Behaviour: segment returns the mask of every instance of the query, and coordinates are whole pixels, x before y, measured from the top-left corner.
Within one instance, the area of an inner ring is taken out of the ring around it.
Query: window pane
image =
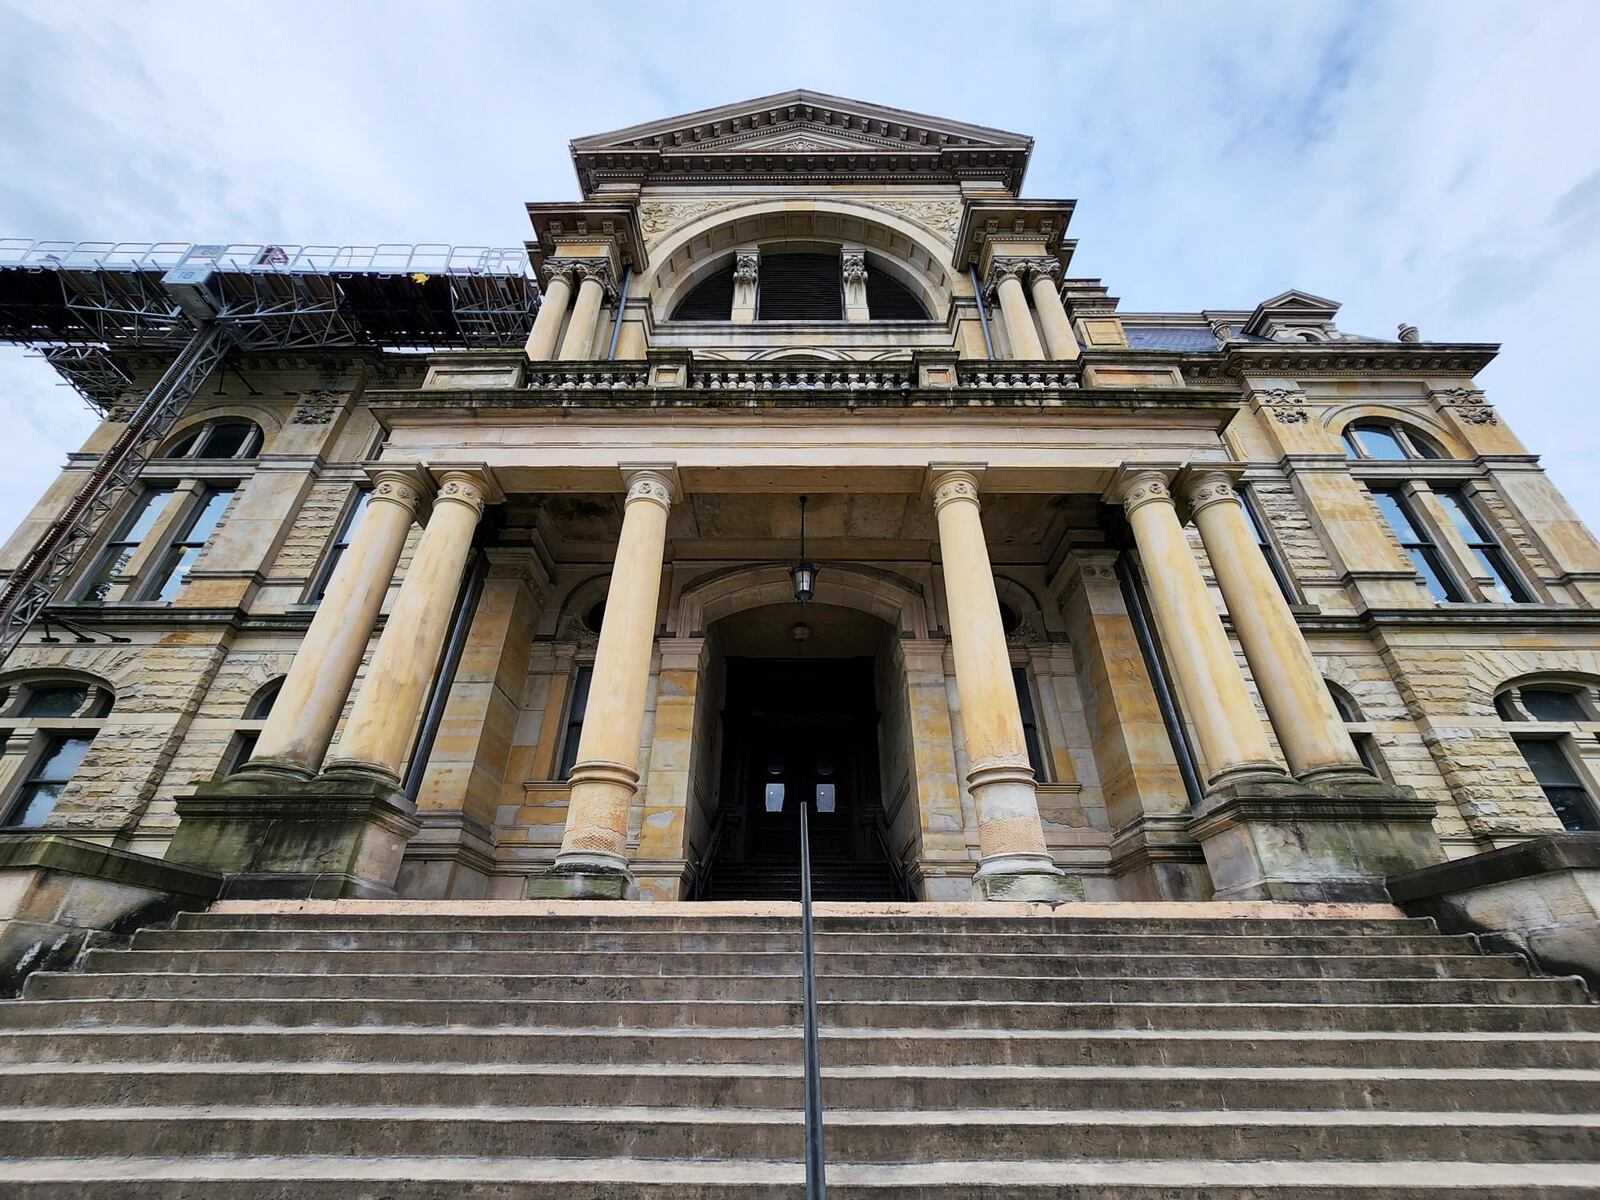
[[[1404,460],[1412,457],[1393,433],[1383,428],[1371,426],[1354,427],[1353,433],[1362,450],[1368,458],[1387,460]]]
[[[1443,574],[1442,568],[1428,550],[1418,547],[1408,548],[1408,554],[1416,569],[1423,577],[1430,593],[1437,602],[1451,602],[1458,598],[1454,588],[1447,580]]]
[[[1478,526],[1475,514],[1471,512],[1461,495],[1453,490],[1437,490],[1436,494],[1445,510],[1450,516],[1462,538],[1470,545],[1482,544],[1490,541]]]
[[[1382,491],[1372,493],[1382,513],[1402,543],[1407,544],[1415,544],[1423,541],[1398,497],[1395,493]]]
[[[191,543],[204,543],[211,535],[233,495],[232,489],[208,492],[183,541]]]
[[[281,681],[257,697],[247,714],[250,719],[262,720],[270,716],[275,703],[281,690]]]
[[[1511,695],[1507,693],[1503,693],[1495,697],[1494,704],[1496,711],[1504,721],[1520,721],[1524,719],[1513,707]]]
[[[358,493],[342,527],[338,540],[340,546],[346,546],[350,543],[354,531],[359,524],[366,510],[371,492],[367,489],[362,489]]]
[[[186,547],[168,552],[161,571],[157,574],[157,581],[152,599],[165,602],[172,602],[182,586],[183,577],[198,556],[199,547]]]
[[[1583,722],[1591,720],[1576,693],[1552,689],[1537,689],[1523,688],[1521,692],[1521,699],[1524,707],[1535,720],[1559,722]]]
[[[46,687],[31,689],[19,715],[33,717],[70,717],[80,709],[87,698],[87,687],[74,685]]]
[[[202,445],[197,457],[201,459],[225,459],[235,457],[254,435],[254,426],[244,422],[228,422],[215,425]]]
[[[1023,728],[1026,749],[1030,766],[1037,781],[1046,783],[1047,779],[1044,770],[1042,748],[1033,702],[1025,668],[1015,666],[1012,672]]]
[[[257,730],[243,731],[236,735],[236,747],[233,759],[228,770],[229,775],[236,772],[252,758],[260,735]]]
[[[573,692],[558,771],[558,779],[567,779],[577,762],[578,750],[592,677],[593,667],[586,666],[580,668],[574,681]]]
[[[189,455],[193,450],[202,430],[195,430],[184,437],[167,451],[167,457],[184,457]]]
[[[64,789],[65,784],[30,784],[23,788],[9,825],[21,828],[35,827],[42,823],[54,809]]]
[[[116,541],[128,543],[138,543],[147,535],[161,514],[167,502],[173,494],[173,489],[169,487],[147,489],[141,496],[132,519],[123,532]]]
[[[1473,553],[1483,570],[1492,579],[1485,587],[1501,603],[1523,603],[1528,601],[1528,594],[1517,579],[1513,576],[1497,551],[1483,548],[1474,548]]]
[[[1566,829],[1575,832],[1600,830],[1600,821],[1584,789],[1575,787],[1545,787],[1544,791],[1549,802]]]
[[[1517,742],[1524,756],[1539,783],[1543,786],[1581,787],[1581,780],[1556,740],[1534,739]]]
[[[43,756],[28,778],[34,781],[56,783],[64,783],[70,780],[88,749],[92,739],[88,737],[60,737],[49,739]]]

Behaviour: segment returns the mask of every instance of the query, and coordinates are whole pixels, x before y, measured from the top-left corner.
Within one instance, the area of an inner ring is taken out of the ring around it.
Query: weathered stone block
[[[1389,875],[1443,861],[1444,853],[1432,825],[1436,805],[1405,788],[1357,778],[1313,784],[1267,780],[1240,781],[1214,789],[1190,824],[1190,832],[1201,843],[1217,900],[1365,901],[1386,899],[1385,880]]]
[[[178,912],[204,909],[220,894],[223,882],[221,875],[55,834],[16,831],[0,833],[0,996],[16,995],[26,975],[38,969],[64,968],[74,961],[87,943],[114,942],[140,927],[165,921]]]
[[[1390,897],[1410,915],[1432,917],[1446,933],[1472,932],[1525,954],[1546,973],[1583,975],[1592,986],[1600,987],[1600,833],[1568,833],[1540,837],[1523,843],[1398,875],[1387,880]]]

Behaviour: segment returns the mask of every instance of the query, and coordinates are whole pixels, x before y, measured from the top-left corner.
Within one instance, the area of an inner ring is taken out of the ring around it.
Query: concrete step
[[[981,979],[1004,976],[1183,978],[1527,979],[1530,973],[1523,959],[1507,955],[1140,955],[1130,954],[872,953],[818,950],[816,960],[819,977],[882,975],[963,977]],[[780,952],[663,951],[649,955],[617,951],[562,951],[542,949],[444,949],[424,951],[354,948],[163,949],[146,941],[132,951],[92,951],[84,964],[89,971],[157,970],[232,973],[266,968],[299,974],[327,972],[488,973],[599,975],[797,975],[800,959],[798,949]]]
[[[907,903],[903,914],[880,904],[872,915],[829,915],[824,905],[816,919],[818,933],[869,933],[913,932],[924,934],[967,933],[1067,933],[1121,936],[1186,934],[1268,936],[1376,936],[1437,935],[1433,920],[1416,918],[1230,917],[1185,917],[1182,904],[1159,916],[1074,916],[1069,905],[1051,915],[1006,916],[916,915],[919,906]],[[184,913],[177,918],[177,928],[217,928],[386,930],[441,929],[453,931],[555,932],[572,931],[618,933],[666,930],[712,932],[792,932],[798,927],[798,905],[784,905],[785,913],[770,915],[707,915],[694,912],[639,913],[636,906],[626,914],[610,915],[604,912],[549,915],[516,911],[486,913],[426,911],[237,911]],[[694,909],[694,905],[661,905],[673,909]]]
[[[831,1028],[899,1028],[1007,1030],[1145,1028],[1184,1029],[1322,1029],[1387,1031],[1458,1030],[1600,1031],[1600,1006],[1571,1001],[1575,986],[1566,981],[1540,980],[1498,985],[1449,984],[1444,986],[1532,989],[1542,999],[1522,1005],[1509,1000],[1433,1002],[1403,998],[1420,983],[1400,980],[1400,999],[1290,1001],[1281,994],[1262,1003],[1234,998],[1218,986],[1219,999],[1153,1002],[1134,994],[1122,1001],[1027,1002],[1008,999],[915,1001],[905,999],[820,1001],[819,1016]],[[137,1026],[288,1027],[365,1024],[665,1028],[766,1028],[799,1024],[799,1000],[747,1000],[615,999],[597,994],[580,998],[517,1001],[339,999],[19,1000],[0,1005],[0,1031],[121,1025]],[[1136,992],[1125,980],[1110,986]],[[1318,989],[1335,986],[1317,980]]]
[[[667,1107],[472,1106],[352,1105],[336,1109],[208,1104],[196,1106],[43,1106],[21,1112],[0,1108],[0,1158],[26,1154],[69,1157],[205,1154],[221,1148],[240,1155],[524,1155],[561,1158],[626,1157],[795,1160],[802,1151],[802,1118],[798,1110]],[[1556,1162],[1600,1159],[1600,1114],[1373,1111],[969,1109],[916,1111],[838,1110],[828,1113],[827,1150],[830,1162],[856,1163],[978,1159],[1154,1158],[1419,1160]]]
[[[799,1028],[721,1029],[711,1032],[615,1028],[379,1027],[351,1025],[298,1028],[216,1029],[190,1026],[54,1029],[0,1033],[0,1062],[19,1064],[112,1064],[145,1061],[159,1044],[164,1062],[192,1064],[303,1063],[511,1065],[640,1063],[793,1065],[799,1058]],[[1251,1030],[1216,1033],[1126,1028],[1062,1032],[885,1030],[822,1031],[822,1060],[830,1066],[1213,1067],[1345,1067],[1360,1069],[1600,1070],[1600,1035],[1525,1032],[1475,1033],[1456,1031],[1387,1034]]]
[[[0,1065],[0,1083],[9,1104],[20,1108],[170,1105],[344,1106],[373,1104],[415,1106],[516,1106],[531,1097],[559,1095],[564,1105],[798,1109],[804,1102],[801,1064],[679,1064],[643,1061],[584,1064],[336,1063],[289,1064],[273,1062],[200,1063],[136,1061],[109,1065]],[[1191,1067],[844,1066],[825,1064],[823,1094],[826,1109],[955,1109],[959,1108],[1160,1110],[1323,1109],[1525,1113],[1600,1111],[1600,1070],[1574,1071],[1472,1069]]]
[[[9,1200],[311,1200],[745,1200],[803,1200],[803,1173],[797,1163],[749,1161],[668,1161],[645,1158],[419,1157],[208,1157],[39,1159],[0,1163],[0,1181]],[[1592,1169],[1587,1163],[1365,1161],[1221,1162],[1211,1159],[1107,1159],[930,1162],[910,1164],[829,1164],[828,1191],[833,1200],[922,1200],[943,1195],[992,1200],[1593,1200]]]
[[[564,953],[599,952],[652,955],[662,953],[796,953],[798,926],[771,932],[725,932],[713,930],[629,932],[461,930],[194,928],[141,930],[132,941],[135,949],[262,949],[285,950],[338,949],[432,951],[451,950],[533,950]],[[1187,934],[1157,935],[982,933],[921,934],[914,932],[818,933],[817,950],[826,953],[973,953],[1182,955],[1207,956],[1377,955],[1386,957],[1478,954],[1473,938],[1465,935],[1278,937]]]

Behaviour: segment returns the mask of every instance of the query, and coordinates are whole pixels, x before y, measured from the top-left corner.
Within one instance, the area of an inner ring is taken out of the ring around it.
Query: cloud
[[[10,52],[0,88],[0,235],[128,240],[521,243],[524,200],[575,198],[568,138],[800,85],[1034,134],[1028,194],[1077,197],[1075,273],[1101,276],[1129,310],[1246,307],[1291,285],[1342,300],[1345,328],[1385,336],[1406,320],[1432,339],[1502,341],[1506,349],[1482,377],[1490,395],[1590,521],[1600,520],[1600,429],[1584,392],[1588,286],[1600,271],[1600,78],[1588,62],[1600,30],[1600,7],[1583,3],[1394,2],[1352,5],[1043,3],[977,9],[957,3],[815,3],[794,9],[733,3],[549,5],[356,0],[197,7],[188,3],[0,3],[0,39]],[[84,430],[78,400],[16,351],[0,350],[0,396],[30,441],[7,444],[0,525],[13,526]]]

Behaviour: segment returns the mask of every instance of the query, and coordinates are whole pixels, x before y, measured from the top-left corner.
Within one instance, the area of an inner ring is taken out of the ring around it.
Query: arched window
[[[186,431],[164,454],[169,458],[187,458],[199,460],[224,460],[250,458],[258,452],[263,439],[260,427],[250,420],[236,417],[218,417],[206,421]]]
[[[1421,434],[1394,422],[1364,420],[1351,423],[1342,431],[1347,457],[1360,460],[1402,461],[1420,459],[1435,460],[1444,457],[1439,448]]]
[[[839,253],[772,251],[761,254],[757,268],[756,315],[757,321],[842,321],[844,317],[844,272]],[[894,275],[868,259],[866,275],[866,301],[870,320],[926,320],[930,317],[921,299]],[[729,264],[698,282],[678,303],[670,318],[675,321],[730,321],[735,292],[734,266]]]
[[[1507,687],[1495,696],[1495,708],[1503,720],[1520,726],[1511,736],[1562,824],[1571,831],[1600,831],[1600,806],[1596,799],[1592,767],[1585,761],[1584,750],[1594,751],[1600,730],[1600,716],[1595,689],[1586,683],[1538,680]]]
[[[223,774],[230,775],[237,771],[253,757],[260,734],[281,690],[284,681],[280,678],[259,689],[246,706],[243,721],[233,736]]]
[[[37,828],[50,816],[112,710],[115,695],[105,684],[77,678],[32,678],[0,686],[0,774],[6,779],[0,810],[0,825],[11,828]]]
[[[1325,681],[1332,700],[1344,723],[1362,763],[1376,775],[1387,778],[1377,746],[1376,736],[1353,697],[1345,689],[1330,681]]]

